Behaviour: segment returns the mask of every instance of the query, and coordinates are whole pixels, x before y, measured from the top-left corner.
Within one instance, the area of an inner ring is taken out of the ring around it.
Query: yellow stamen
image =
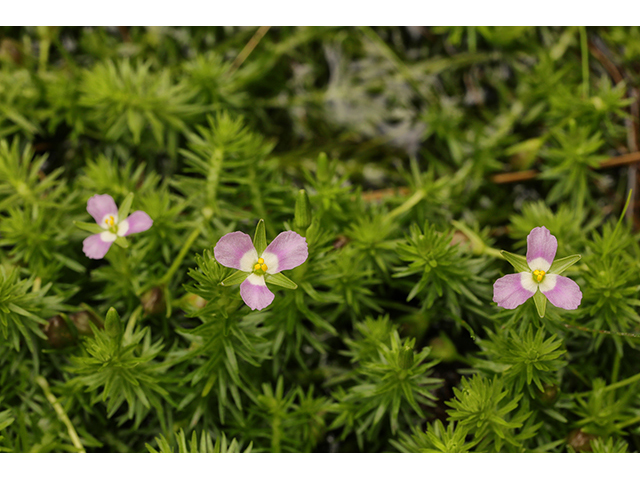
[[[266,272],[268,268],[266,264],[265,265],[264,260],[263,258],[259,258],[257,263],[254,265],[254,269],[256,272],[262,270],[260,271]]]
[[[115,222],[114,223],[114,218],[111,214],[105,221],[106,223],[109,227],[113,227]]]
[[[538,282],[541,282],[546,272],[541,270],[537,270],[533,271],[533,275]]]

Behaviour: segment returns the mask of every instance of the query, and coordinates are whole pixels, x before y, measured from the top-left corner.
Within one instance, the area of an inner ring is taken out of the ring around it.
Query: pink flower
[[[572,280],[558,274],[580,259],[579,254],[554,261],[557,248],[557,240],[546,227],[535,227],[527,237],[527,253],[526,258],[504,252],[503,254],[521,273],[506,275],[495,282],[493,299],[499,306],[509,309],[514,309],[539,292],[545,296],[551,303],[557,307],[569,310],[575,309],[581,304],[582,294],[578,285]],[[538,312],[543,316],[544,310]]]
[[[105,256],[113,242],[119,237],[123,237],[148,230],[154,223],[147,213],[140,211],[136,211],[123,220],[119,220],[119,212],[114,200],[110,195],[95,195],[88,200],[87,207],[87,211],[95,220],[98,225],[103,231],[90,236],[85,239],[83,243],[83,251],[88,258],[95,259],[101,259]],[[128,206],[126,212],[122,212],[124,217],[128,211]]]
[[[282,277],[278,272],[295,268],[305,262],[308,256],[308,248],[305,238],[292,231],[286,231],[279,234],[262,252],[258,252],[250,236],[241,232],[234,232],[224,235],[218,242],[214,248],[214,255],[217,261],[223,266],[236,269],[247,274],[246,279],[240,284],[240,293],[243,300],[252,310],[262,310],[271,304],[275,297],[266,285],[266,280],[284,286],[288,283],[292,286],[286,288],[295,288],[295,284],[287,279],[274,281]]]

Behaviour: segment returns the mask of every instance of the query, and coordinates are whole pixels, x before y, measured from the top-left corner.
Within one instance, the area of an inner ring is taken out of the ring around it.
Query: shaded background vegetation
[[[638,341],[632,335],[638,332],[638,206],[634,192],[623,222],[616,224],[629,190],[636,187],[640,37],[639,28],[427,27],[385,28],[138,28],[37,28],[0,28],[0,448],[7,451],[489,451],[638,451]],[[259,218],[265,218],[269,240],[291,227],[307,237],[310,260],[290,275],[300,288],[278,292],[270,309],[252,313],[238,302],[238,291],[218,286],[228,272],[212,259],[212,247],[222,235],[236,229],[251,234]],[[583,304],[571,313],[549,306],[546,318],[539,319],[531,302],[511,312],[491,304],[494,279],[513,271],[499,256],[500,248],[523,254],[529,230],[543,224],[559,239],[558,256],[580,253],[584,258],[567,273],[583,288]],[[89,220],[85,204],[90,195],[108,193],[119,202],[134,191],[134,208],[147,211],[154,220],[154,228],[133,238],[129,250],[113,247],[104,261],[89,261],[82,253],[83,234],[72,222]],[[293,215],[302,188],[310,198],[313,223]]]

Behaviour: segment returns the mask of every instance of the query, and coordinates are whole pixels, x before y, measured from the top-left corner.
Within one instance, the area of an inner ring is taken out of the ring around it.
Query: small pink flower
[[[118,215],[118,209],[113,198],[109,195],[95,195],[88,200],[87,207],[88,213],[94,218],[96,222],[105,231],[87,237],[83,242],[83,251],[88,258],[95,259],[101,259],[105,256],[113,242],[119,237],[123,237],[148,230],[154,223],[147,213],[140,211],[136,211],[123,220],[119,220]]]
[[[265,279],[282,271],[292,269],[304,263],[308,256],[308,248],[305,238],[292,231],[286,231],[279,234],[263,252],[258,253],[249,235],[241,232],[234,232],[224,235],[218,242],[214,248],[214,256],[221,265],[239,270],[248,274],[247,278],[240,284],[240,293],[243,300],[252,310],[262,310],[271,304],[275,297],[266,285]]]
[[[527,248],[526,262],[528,269],[515,274],[506,275],[495,282],[493,301],[503,308],[514,309],[536,294],[538,289],[554,306],[568,310],[576,309],[581,304],[582,294],[578,285],[572,279],[559,275],[567,266],[569,257],[557,261],[557,268],[554,263],[557,247],[557,240],[546,227],[535,227],[527,237]],[[580,257],[575,255],[576,259],[571,261],[571,265]]]

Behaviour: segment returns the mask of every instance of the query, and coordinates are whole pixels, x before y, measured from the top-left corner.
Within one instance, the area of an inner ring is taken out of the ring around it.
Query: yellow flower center
[[[105,221],[106,223],[109,227],[113,227],[115,223],[115,221],[113,215],[109,215],[109,216]]]
[[[534,279],[538,282],[541,282],[546,272],[542,270],[537,270],[537,269],[533,271],[533,275]]]
[[[257,263],[254,266],[254,273],[259,273],[261,274],[267,271],[268,267],[265,263],[263,258],[259,258]]]

